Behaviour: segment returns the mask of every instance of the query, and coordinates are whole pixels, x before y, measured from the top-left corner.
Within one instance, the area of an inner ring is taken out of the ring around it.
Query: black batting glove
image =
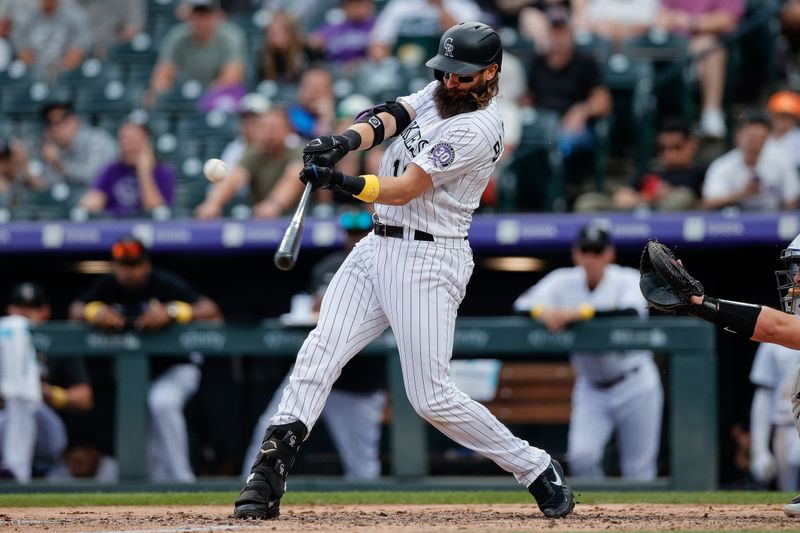
[[[318,166],[314,164],[303,167],[300,173],[300,180],[304,183],[312,183],[312,190],[323,189],[328,189],[340,187],[344,180],[344,174],[331,168]]]
[[[343,135],[337,135],[333,136],[324,136],[318,137],[312,140],[304,147],[303,154],[303,161],[306,166],[315,165],[319,167],[326,167],[333,168],[350,150],[350,144],[347,137]]]

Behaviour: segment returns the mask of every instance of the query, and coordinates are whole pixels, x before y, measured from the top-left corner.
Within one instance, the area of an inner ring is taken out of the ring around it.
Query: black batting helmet
[[[496,63],[500,69],[502,61],[502,45],[498,33],[488,25],[478,22],[463,22],[449,28],[442,36],[439,45],[438,54],[426,62],[426,66],[432,68],[437,79],[441,80],[444,72],[456,74],[468,74],[479,71],[491,65]]]

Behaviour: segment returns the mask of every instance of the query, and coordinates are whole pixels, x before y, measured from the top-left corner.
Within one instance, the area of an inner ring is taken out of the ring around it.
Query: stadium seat
[[[61,74],[58,78],[58,83],[74,89],[78,91],[84,88],[97,86],[115,80],[122,80],[122,69],[119,65],[106,61],[101,61],[95,58],[89,58],[82,63],[80,67]]]
[[[70,92],[65,86],[50,86],[42,81],[35,81],[31,83],[0,87],[0,101],[6,113],[11,117],[16,119],[31,120],[38,119],[41,111],[46,101],[59,100],[69,101]]]
[[[205,199],[209,185],[209,183],[202,174],[202,160],[198,157],[191,156],[179,161],[176,167],[179,177],[175,190],[175,196],[173,204],[173,215],[176,217],[192,217],[192,210]]]
[[[115,46],[110,49],[107,56],[107,60],[120,65],[126,69],[146,67],[151,69],[156,62],[157,54],[152,37],[147,33],[140,33],[127,43],[122,43]]]
[[[203,88],[199,81],[189,79],[176,82],[171,90],[160,95],[157,99],[154,108],[158,111],[170,114],[176,117],[180,115],[185,116],[194,114],[198,112],[198,102],[203,93]]]
[[[605,62],[611,53],[611,41],[587,31],[576,31],[574,35],[574,41],[577,49],[594,57],[600,63]]]
[[[519,145],[508,163],[501,172],[498,182],[498,208],[502,211],[562,211],[565,207],[564,179],[561,155],[558,150],[556,140],[560,124],[558,114],[527,108],[522,111],[522,132]]]
[[[195,114],[190,116],[179,118],[176,125],[176,133],[179,138],[212,139],[223,139],[230,140],[237,134],[239,121],[237,116],[218,110],[213,110],[205,114]]]
[[[80,91],[75,97],[75,108],[76,112],[88,114],[94,117],[99,115],[124,117],[139,106],[142,98],[142,94],[139,88],[131,87],[119,80],[113,80],[106,83]]]

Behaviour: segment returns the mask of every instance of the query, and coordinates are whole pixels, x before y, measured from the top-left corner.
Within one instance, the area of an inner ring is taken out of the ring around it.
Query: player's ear
[[[484,72],[485,74],[485,80],[487,81],[491,80],[497,75],[498,69],[498,65],[495,63],[486,68]]]

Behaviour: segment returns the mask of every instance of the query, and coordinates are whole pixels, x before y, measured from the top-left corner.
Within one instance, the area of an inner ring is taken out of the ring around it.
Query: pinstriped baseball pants
[[[318,325],[308,336],[298,354],[295,366],[272,424],[286,424],[299,419],[311,430],[320,415],[330,390],[345,364],[390,325],[398,346],[406,393],[412,406],[419,415],[454,441],[491,459],[503,469],[514,474],[519,483],[527,487],[550,463],[550,455],[515,436],[484,407],[456,388],[449,375],[456,315],[473,268],[472,254],[467,242],[463,240],[449,244],[381,237],[371,234],[358,243],[333,278],[323,299]]]

